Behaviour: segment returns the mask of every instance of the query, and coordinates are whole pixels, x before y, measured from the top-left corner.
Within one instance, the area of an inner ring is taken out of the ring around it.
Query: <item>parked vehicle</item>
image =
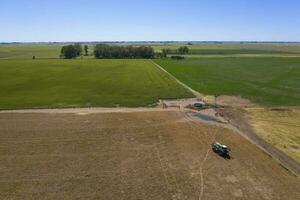
[[[203,101],[199,101],[195,103],[194,102],[194,107],[200,109],[200,108],[204,108],[205,107],[205,103]]]
[[[215,141],[215,143],[214,141],[211,145],[214,152],[219,154],[221,156],[225,158],[230,158],[230,152],[231,150],[225,145]]]

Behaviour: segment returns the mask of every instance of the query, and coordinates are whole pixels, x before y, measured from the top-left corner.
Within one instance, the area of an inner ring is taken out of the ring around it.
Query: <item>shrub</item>
[[[178,50],[178,53],[181,54],[188,54],[189,52],[189,48],[185,46],[182,46],[184,47],[180,47]]]
[[[180,60],[182,60],[186,58],[183,56],[171,56],[171,59]]]

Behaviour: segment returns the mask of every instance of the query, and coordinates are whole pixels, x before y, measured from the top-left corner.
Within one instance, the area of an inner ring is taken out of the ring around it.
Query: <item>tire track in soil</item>
[[[202,169],[204,164],[203,161],[206,161],[206,156],[205,156],[203,160],[200,164],[199,170],[199,174],[200,178],[199,176],[200,181],[199,186],[200,188],[198,194],[198,196],[199,194],[198,199],[202,200],[201,199],[204,193],[204,182],[203,173],[203,169]],[[187,113],[184,113],[184,116],[189,123],[188,123],[193,130],[197,130],[196,129],[193,125],[190,124],[194,124],[197,125],[197,123],[193,121]],[[203,142],[199,137],[191,133],[191,136],[201,143],[203,143]],[[208,154],[209,150],[208,148],[206,155],[209,155]]]
[[[168,164],[169,160],[161,154],[159,149],[157,145],[155,145],[156,153],[160,163],[160,167],[164,177],[165,182],[167,187],[168,193],[171,193],[172,195],[172,199],[176,195],[171,191],[173,190],[171,186],[173,184],[169,181],[174,182],[175,186],[176,193],[177,195],[181,195],[181,191],[180,186],[179,186],[175,175],[171,172],[169,172],[171,177],[171,178],[169,177],[167,167],[168,169]],[[172,179],[174,180],[171,180]]]
[[[146,199],[146,197],[145,193],[143,189],[143,185],[134,185],[134,187],[132,187],[132,183],[128,182],[127,177],[128,176],[135,177],[139,174],[137,170],[138,169],[135,165],[135,163],[127,164],[124,167],[121,161],[120,168],[121,173],[120,177],[121,185],[121,195],[120,199],[127,199],[130,197],[126,196],[127,191],[131,189],[129,188],[135,188],[133,192],[131,193],[137,194],[135,190],[137,190],[139,195],[142,199]],[[121,157],[120,155],[121,160],[123,159],[127,157],[132,157],[131,143],[132,141],[130,140],[131,136],[130,135],[127,131],[122,134],[120,145],[120,147]],[[135,194],[135,198],[137,197]]]
[[[120,168],[121,178],[120,176],[121,182],[121,198],[122,200],[126,198],[125,195],[125,189],[127,185],[127,182],[125,178],[125,173],[126,173],[124,169],[123,168],[121,157],[122,158],[126,157],[122,154],[124,154],[124,149],[123,151],[125,144],[125,134],[122,134],[121,143],[120,142],[121,149],[120,147],[121,152],[120,161]]]
[[[159,161],[161,170],[163,174],[165,182],[166,188],[167,186],[168,194],[170,191],[170,186],[165,170],[164,166],[163,166],[161,157],[159,151],[158,147],[156,145],[154,146],[157,156],[157,157]]]
[[[204,178],[203,167],[206,162],[209,155],[210,150],[210,146],[207,150],[205,155],[204,158],[200,164],[199,170],[200,182],[199,186],[200,186],[199,192],[199,196],[198,199],[201,200],[204,194]],[[189,115],[186,113],[184,113],[184,117],[188,120],[187,121],[196,125],[198,124],[192,119],[191,119]],[[216,139],[216,138],[219,128],[220,127],[215,125],[216,127],[215,131],[213,135],[213,139],[211,143],[215,141]],[[195,139],[201,142],[203,142],[199,139],[200,138],[196,136],[192,134],[191,134]],[[197,130],[191,125],[189,126],[193,128],[191,129]]]
[[[201,164],[200,165],[199,171],[200,175],[200,189],[199,198],[197,199],[201,200],[203,196],[204,192],[204,180],[203,171],[203,167],[205,163],[207,160],[210,150],[211,149],[208,149],[204,158]]]
[[[202,198],[204,194],[204,178],[203,167],[206,162],[209,155],[209,153],[211,149],[210,147],[209,147],[203,160],[201,164],[199,169],[200,175],[200,182],[201,180],[200,187],[201,185],[199,197],[199,198],[197,199],[202,200]],[[216,138],[218,131],[219,127],[216,127],[215,133],[214,134],[212,143],[213,142],[217,139]]]

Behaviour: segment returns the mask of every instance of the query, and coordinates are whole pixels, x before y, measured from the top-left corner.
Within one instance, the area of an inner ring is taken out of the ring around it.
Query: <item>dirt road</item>
[[[80,114],[85,115],[83,114],[103,113],[120,113],[141,112],[147,112],[168,111],[178,111],[178,108],[174,107],[167,108],[153,108],[149,107],[149,108],[144,107],[136,108],[128,108],[124,107],[116,108],[107,108],[95,107],[92,107],[88,108],[72,108],[44,109],[29,109],[9,110],[0,110],[0,114],[7,113],[48,113],[53,114],[58,113],[56,114],[63,113],[69,113]]]
[[[229,120],[232,125],[238,129],[240,134],[251,141],[254,144],[264,151],[273,158],[284,167],[291,171],[296,175],[300,176],[300,164],[295,160],[286,154],[264,140],[256,134],[251,125],[249,121],[241,109],[231,108],[226,108],[228,109],[224,109],[217,111],[220,113],[228,120]]]
[[[195,90],[190,87],[179,80],[174,76],[171,74],[158,64],[152,60],[150,60],[157,68],[171,77],[178,83],[188,90],[193,94],[196,95],[194,96],[201,99],[205,96],[201,94]]]

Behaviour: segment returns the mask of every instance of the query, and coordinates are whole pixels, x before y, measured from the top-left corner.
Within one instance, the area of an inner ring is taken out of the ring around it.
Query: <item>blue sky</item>
[[[166,40],[227,41],[300,41],[300,0],[295,0],[150,0],[85,0],[28,0],[24,1],[18,0],[0,0],[0,42],[68,41],[132,41],[155,40],[161,41]]]

